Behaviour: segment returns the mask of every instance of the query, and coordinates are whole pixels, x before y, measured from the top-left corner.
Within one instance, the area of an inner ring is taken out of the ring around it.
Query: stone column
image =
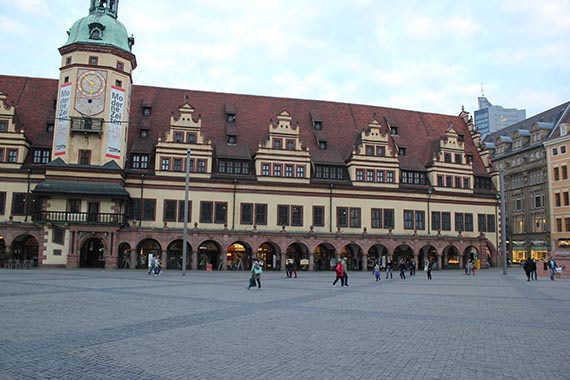
[[[313,271],[314,269],[314,254],[313,252],[309,252],[309,262],[308,271]]]
[[[437,258],[438,269],[442,269],[442,256],[443,255],[439,254],[438,253]]]
[[[280,257],[280,268],[278,268],[282,271],[285,271],[286,269],[286,252],[282,251],[281,250]]]
[[[129,252],[129,269],[135,269],[136,265],[136,250],[134,249],[130,249]]]
[[[363,253],[361,259],[361,265],[362,271],[368,271],[368,255],[367,253]]]
[[[464,262],[463,255],[459,255],[459,269],[462,270],[464,269]]]

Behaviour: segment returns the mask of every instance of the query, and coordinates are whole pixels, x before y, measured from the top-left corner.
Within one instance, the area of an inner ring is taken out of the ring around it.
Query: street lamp
[[[500,169],[499,173],[500,179],[500,186],[501,208],[501,247],[503,255],[503,275],[507,275],[507,264],[506,241],[506,219],[505,202],[504,179],[504,170]]]
[[[428,236],[430,233],[430,218],[431,220],[430,213],[430,201],[433,190],[431,186],[428,186],[427,192],[428,192],[427,211],[427,230]]]

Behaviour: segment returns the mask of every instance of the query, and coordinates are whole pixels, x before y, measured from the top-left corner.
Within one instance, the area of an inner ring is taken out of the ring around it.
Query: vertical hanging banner
[[[55,123],[55,156],[62,156],[66,154],[67,146],[67,141],[69,125],[69,113],[71,94],[71,83],[65,83],[60,86],[59,103],[59,107]]]
[[[107,132],[106,158],[121,159],[121,148],[123,128],[123,114],[125,103],[125,90],[118,87],[112,86],[110,101],[110,117]]]

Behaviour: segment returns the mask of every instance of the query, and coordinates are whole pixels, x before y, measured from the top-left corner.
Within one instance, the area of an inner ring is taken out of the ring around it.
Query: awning
[[[114,183],[104,183],[98,182],[76,181],[46,180],[36,186],[32,191],[34,194],[41,195],[61,194],[72,195],[108,197],[123,198],[130,198],[129,194],[122,185]]]

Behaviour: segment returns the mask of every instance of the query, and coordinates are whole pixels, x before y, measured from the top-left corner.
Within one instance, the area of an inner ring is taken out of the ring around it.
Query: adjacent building
[[[568,191],[566,191],[566,204],[564,204],[564,194],[567,183],[562,182],[567,178],[566,162],[568,156],[559,156],[559,152],[566,151],[564,136],[560,136],[560,131],[566,128],[570,103],[564,103],[513,125],[488,135],[484,139],[484,144],[490,153],[490,159],[494,168],[504,172],[506,212],[506,229],[509,257],[515,262],[524,261],[528,257],[543,261],[549,259],[557,250],[556,244],[559,238],[563,241],[564,227],[562,223],[567,214],[564,205],[568,206]],[[555,236],[554,231],[558,231]]]
[[[134,40],[117,18],[119,2],[91,0],[88,15],[74,23],[60,52],[59,79],[0,76],[0,253],[3,265],[126,268],[145,268],[150,254],[160,256],[168,269],[180,266],[186,240],[187,269],[247,269],[254,258],[263,260],[267,269],[284,269],[286,259],[292,258],[304,270],[329,270],[340,257],[347,258],[351,270],[366,270],[376,261],[414,259],[423,267],[425,260],[433,260],[438,268],[460,268],[468,258],[477,260],[483,267],[497,264],[498,221],[497,174],[488,161],[488,151],[479,152],[480,138],[467,111],[454,116],[356,104],[220,93],[133,85],[131,75],[138,65],[132,49]]]
[[[478,98],[478,103],[479,109],[474,112],[475,127],[484,138],[488,133],[492,133],[526,119],[526,111],[513,108],[505,108],[501,106],[491,104],[485,96],[482,96]]]

